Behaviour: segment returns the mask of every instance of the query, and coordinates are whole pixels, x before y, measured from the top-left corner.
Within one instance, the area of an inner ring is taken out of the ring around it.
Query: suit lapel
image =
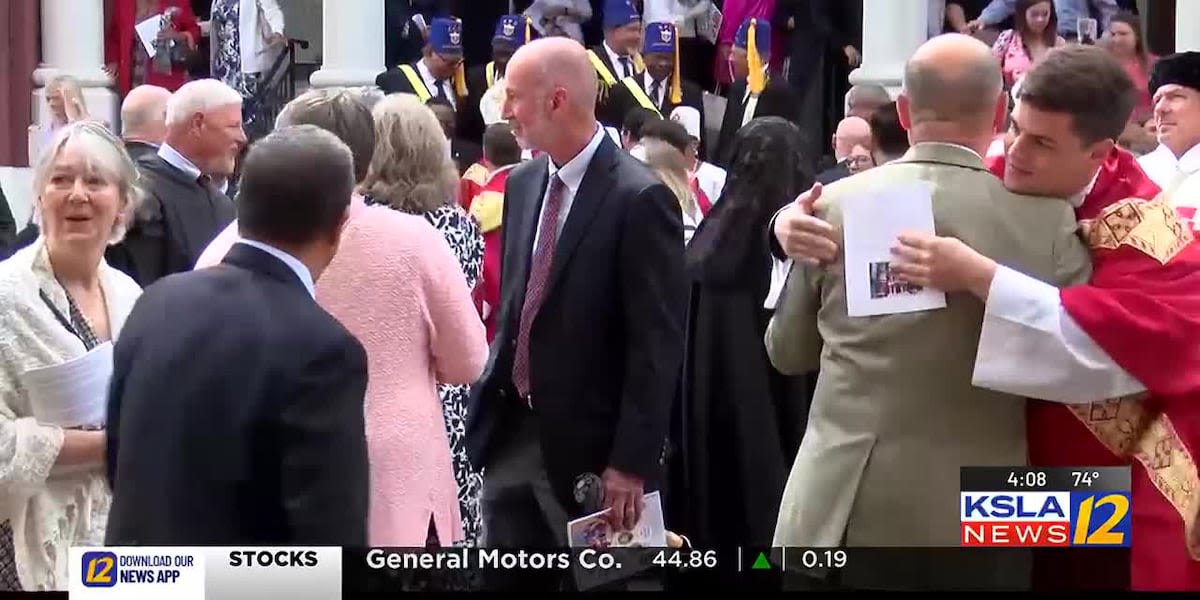
[[[597,211],[606,198],[611,171],[615,164],[617,148],[609,137],[605,136],[592,158],[579,188],[575,195],[567,218],[557,243],[547,289],[552,289],[581,241]]]

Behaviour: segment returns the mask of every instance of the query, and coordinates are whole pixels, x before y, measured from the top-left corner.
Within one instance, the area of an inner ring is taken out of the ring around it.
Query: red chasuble
[[[484,240],[484,253],[481,279],[476,288],[476,306],[485,324],[489,344],[495,336],[496,317],[500,302],[501,244],[502,212],[507,178],[515,164],[498,169],[490,175],[485,184],[470,204],[470,214],[478,221]]]
[[[1147,388],[1147,393],[1089,404],[1069,406],[1038,401],[1028,403],[1028,441],[1031,464],[1039,466],[1132,465],[1132,540],[1130,582],[1134,590],[1200,590],[1200,542],[1192,531],[1200,505],[1200,481],[1192,454],[1200,445],[1200,244],[1127,151],[1114,150],[1103,166],[1092,189],[1076,212],[1093,259],[1093,275],[1090,283],[1061,290],[1064,309],[1103,350]],[[1052,561],[1053,569],[1035,569],[1035,579],[1095,581],[1104,568],[1094,561]],[[994,173],[1003,173],[1003,158],[988,161]]]
[[[486,159],[482,159],[473,164],[465,171],[460,180],[459,191],[459,202],[463,209],[469,211],[471,203],[478,194],[483,191],[491,172],[491,166]]]

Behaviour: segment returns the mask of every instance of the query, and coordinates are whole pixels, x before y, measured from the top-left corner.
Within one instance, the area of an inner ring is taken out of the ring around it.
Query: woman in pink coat
[[[484,329],[455,256],[438,230],[419,216],[405,214],[383,206],[366,206],[355,202],[337,254],[316,285],[318,302],[359,339],[367,351],[369,379],[365,407],[371,483],[368,542],[373,546],[425,547],[432,526],[441,545],[447,546],[461,538],[462,530],[457,487],[437,382],[472,384],[482,372],[488,351]]]

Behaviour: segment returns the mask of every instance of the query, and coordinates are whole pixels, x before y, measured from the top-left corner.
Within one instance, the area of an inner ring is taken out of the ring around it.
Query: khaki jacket
[[[959,546],[959,469],[964,466],[1026,464],[1025,399],[971,386],[985,303],[966,293],[947,294],[946,309],[867,317],[848,317],[843,262],[839,261],[823,268],[794,266],[764,339],[773,365],[786,374],[820,370],[806,433],[786,486],[774,540],[776,546]],[[955,237],[997,262],[1058,286],[1086,282],[1091,270],[1088,252],[1078,236],[1074,211],[1065,200],[1012,194],[987,170],[979,156],[963,146],[927,143],[915,146],[901,159],[828,186],[815,208],[819,216],[842,229],[841,198],[897,184],[924,181],[933,185],[932,207],[937,235]],[[842,581],[889,587],[915,578],[966,575],[970,570],[944,566],[922,575],[915,566],[889,576],[878,566],[847,565]],[[1010,566],[995,575],[1000,581],[1023,577]],[[973,573],[968,581],[975,585],[990,575]],[[984,570],[1003,568],[993,561]]]

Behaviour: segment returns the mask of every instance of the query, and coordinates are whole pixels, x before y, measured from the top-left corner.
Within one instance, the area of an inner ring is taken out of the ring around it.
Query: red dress
[[[1069,315],[1112,359],[1147,388],[1147,394],[1073,406],[1031,400],[1028,412],[1028,443],[1032,466],[1085,466],[1132,465],[1130,583],[1133,590],[1200,590],[1200,542],[1194,529],[1200,506],[1200,480],[1193,457],[1200,444],[1200,299],[1200,249],[1190,228],[1182,222],[1128,152],[1116,149],[1105,162],[1093,188],[1076,212],[1091,250],[1093,273],[1090,283],[1061,290],[1061,303]],[[1065,562],[1046,572],[1045,577],[1081,581],[1096,580],[1104,567],[1077,560],[1072,568]],[[1003,173],[1003,158],[989,161],[994,173]]]
[[[135,30],[138,0],[114,0],[105,38],[105,63],[116,65],[116,88],[122,98],[133,86],[132,81],[134,66],[134,44],[139,44]],[[158,0],[157,15],[172,7],[178,9],[178,15],[175,20],[175,28],[187,34],[191,48],[194,52],[201,35],[196,17],[188,0]],[[151,61],[147,60],[144,84],[160,86],[173,92],[189,80],[186,67],[175,65],[169,73],[156,73]]]

